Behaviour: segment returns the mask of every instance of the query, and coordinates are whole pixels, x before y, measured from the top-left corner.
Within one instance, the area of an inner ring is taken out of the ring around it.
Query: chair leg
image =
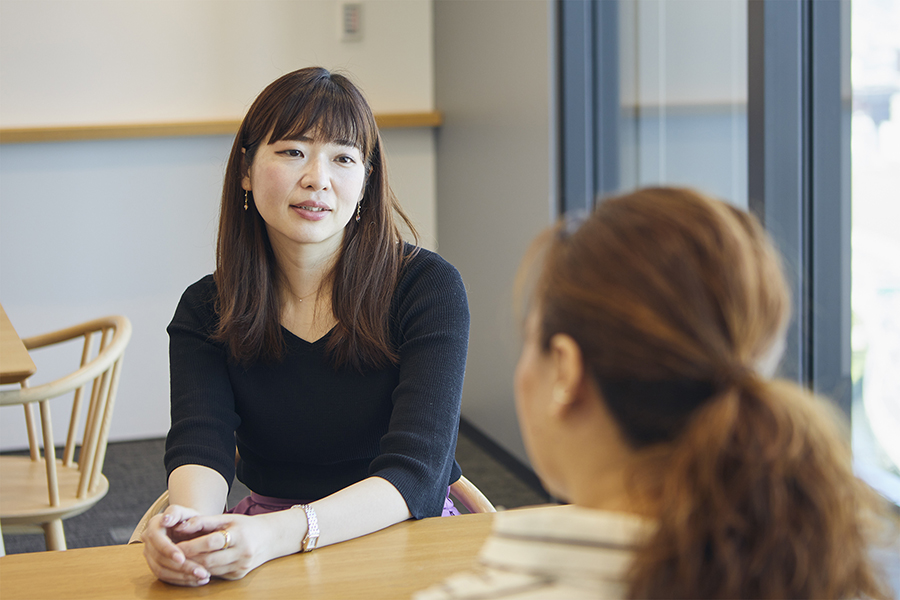
[[[47,550],[56,551],[62,551],[67,549],[62,520],[56,520],[42,525],[45,535],[45,539]]]

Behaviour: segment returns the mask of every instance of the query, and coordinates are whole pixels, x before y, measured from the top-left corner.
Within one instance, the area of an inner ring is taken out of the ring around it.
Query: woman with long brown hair
[[[420,598],[886,598],[890,594],[869,563],[867,519],[879,513],[878,500],[852,473],[849,446],[825,401],[788,382],[770,379],[779,359],[789,310],[788,293],[777,255],[757,221],[746,213],[686,189],[644,189],[604,201],[586,220],[565,222],[540,238],[524,272],[531,275],[524,346],[515,377],[517,407],[526,448],[547,489],[573,506],[530,509],[499,514],[481,556],[482,574],[455,577]]]
[[[454,457],[470,319],[464,287],[457,271],[436,254],[402,241],[395,214],[414,230],[389,188],[382,142],[370,108],[358,89],[344,76],[309,67],[285,75],[268,86],[251,106],[236,136],[226,170],[220,214],[216,271],[186,289],[170,325],[171,423],[166,452],[170,508],[152,520],[142,537],[149,568],[163,581],[189,586],[204,585],[211,577],[238,578],[272,558],[361,536],[406,519],[456,513],[447,487],[461,476]],[[228,513],[222,513],[235,474],[253,492]]]

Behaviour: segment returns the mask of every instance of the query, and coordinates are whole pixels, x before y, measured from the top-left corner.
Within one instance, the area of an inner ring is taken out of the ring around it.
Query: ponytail
[[[869,565],[865,517],[874,517],[880,508],[873,493],[853,476],[847,439],[826,407],[826,403],[787,381],[766,381],[751,375],[699,408],[662,459],[652,446],[644,452],[656,482],[641,490],[657,500],[659,528],[638,553],[630,571],[630,598],[810,598],[891,597]]]
[[[629,492],[637,504],[657,512],[658,529],[637,553],[630,574],[630,597],[887,598],[889,593],[876,577],[868,556],[868,520],[883,510],[874,493],[853,476],[847,435],[829,412],[829,405],[791,383],[764,380],[754,371],[777,362],[779,341],[789,319],[790,298],[777,253],[760,224],[752,215],[687,189],[651,188],[604,200],[582,223],[566,222],[541,239],[541,269],[531,291],[540,322],[540,343],[546,352],[552,337],[560,332],[574,339],[604,404],[634,454]]]

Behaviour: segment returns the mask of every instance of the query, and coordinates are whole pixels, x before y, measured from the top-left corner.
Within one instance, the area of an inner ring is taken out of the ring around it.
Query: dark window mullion
[[[749,92],[748,99],[749,203],[752,210],[760,217],[784,256],[788,278],[793,292],[793,319],[788,332],[786,357],[782,364],[782,374],[834,400],[849,415],[850,397],[850,285],[849,114],[841,99],[842,77],[846,77],[846,47],[842,46],[842,27],[846,27],[846,3],[805,0],[749,0],[748,7]]]
[[[810,240],[811,317],[809,323],[812,352],[810,363],[810,382],[813,390],[830,398],[849,416],[851,399],[850,342],[851,319],[850,274],[850,162],[849,158],[850,114],[849,98],[842,98],[843,85],[849,82],[849,48],[844,38],[848,33],[845,29],[849,24],[849,2],[811,2],[809,6],[809,45],[810,187],[811,191]]]
[[[750,209],[761,219],[784,257],[787,277],[792,290],[792,320],[787,333],[787,344],[781,375],[807,385],[808,338],[806,289],[808,261],[806,212],[808,193],[806,177],[806,130],[804,122],[805,79],[803,75],[804,5],[803,0],[749,0],[748,5],[748,193]]]
[[[621,116],[621,108],[619,78],[619,0],[607,0],[594,4],[594,65],[594,94],[596,115],[594,135],[595,161],[595,171],[594,184],[595,194],[606,194],[618,191],[620,186],[619,131]]]
[[[593,205],[595,195],[594,162],[594,132],[595,108],[593,94],[594,53],[593,48],[593,3],[589,0],[561,0],[559,4],[560,50],[560,99],[561,109],[560,136],[561,158],[561,209],[563,213],[573,210],[589,210]]]

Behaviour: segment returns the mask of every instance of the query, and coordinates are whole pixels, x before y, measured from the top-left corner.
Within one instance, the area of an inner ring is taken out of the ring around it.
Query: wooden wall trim
[[[240,120],[220,120],[218,121],[203,121],[74,126],[52,127],[0,128],[0,144],[118,139],[219,135],[234,135],[240,124]],[[439,127],[442,122],[442,114],[437,111],[424,112],[375,114],[376,121],[381,129],[424,127]]]

